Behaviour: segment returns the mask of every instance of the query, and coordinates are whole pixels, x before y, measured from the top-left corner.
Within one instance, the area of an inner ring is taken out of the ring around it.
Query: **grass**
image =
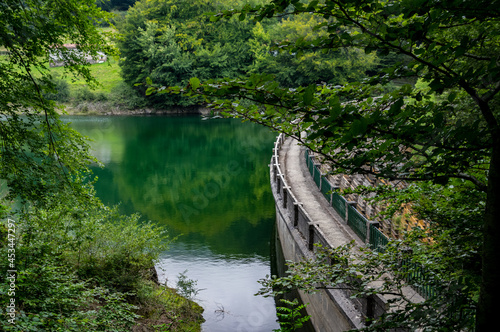
[[[99,82],[99,86],[93,92],[101,92],[108,95],[116,85],[123,81],[120,75],[120,68],[118,64],[118,60],[112,57],[108,57],[108,61],[101,64],[93,64],[88,67],[93,77]],[[70,91],[73,93],[82,88],[88,86],[86,82],[82,78],[76,77],[76,78],[66,72],[64,67],[54,67],[49,69],[54,76],[64,78],[70,85]],[[98,29],[104,34],[116,33],[115,27],[102,27]],[[0,45],[0,53],[8,51],[3,45],[2,45]],[[0,57],[6,57],[6,55],[0,54]],[[48,62],[45,66],[49,67]],[[37,73],[36,69],[32,72]]]
[[[100,64],[95,64],[89,65],[89,69],[92,75],[97,81],[99,85],[94,92],[101,92],[108,95],[116,85],[123,81],[120,75],[120,68],[118,64],[118,60],[109,57],[107,62]],[[64,67],[54,67],[49,70],[54,74],[65,79],[70,85],[70,92],[73,93],[82,88],[88,86],[86,82],[82,78],[70,76],[65,76],[65,71]]]
[[[204,320],[202,315],[203,308],[191,300],[180,295],[177,290],[163,285],[158,285],[148,282],[142,284],[137,295],[140,308],[137,313],[143,317],[137,321],[132,331],[134,332],[138,331],[145,332],[143,331],[165,332],[169,331],[184,332],[199,332],[202,324]]]
[[[119,67],[118,60],[111,57],[109,57],[107,62],[99,64],[93,64],[88,67],[92,75],[100,85],[94,90],[97,92],[110,93],[116,85],[123,81],[120,75],[121,68]],[[63,67],[51,67],[50,72],[55,76],[65,79],[70,85],[70,89],[72,92],[89,85],[80,77],[75,77],[71,74]],[[39,76],[37,69],[32,68],[33,73],[35,73],[35,76]],[[2,59],[6,58],[6,55],[0,55]]]

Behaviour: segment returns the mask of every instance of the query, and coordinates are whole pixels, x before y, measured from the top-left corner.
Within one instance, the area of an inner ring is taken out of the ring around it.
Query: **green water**
[[[172,237],[179,236],[157,265],[160,279],[173,287],[179,273],[187,270],[186,275],[197,282],[197,288],[202,289],[197,296],[198,301],[205,309],[203,331],[258,331],[267,332],[277,328],[274,300],[253,295],[260,289],[257,280],[270,274],[270,246],[275,218],[274,204],[269,184],[269,162],[275,135],[264,127],[232,119],[202,120],[199,116],[179,117],[161,117],[89,116],[85,117],[65,117],[77,130],[93,139],[92,146],[93,154],[106,166],[102,169],[95,168],[94,172],[99,178],[96,186],[97,194],[107,204],[120,204],[124,213],[139,212],[145,220],[151,220],[165,226]]]

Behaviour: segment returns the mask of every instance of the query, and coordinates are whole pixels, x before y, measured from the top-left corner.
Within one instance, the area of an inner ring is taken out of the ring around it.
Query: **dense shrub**
[[[134,89],[125,82],[122,81],[113,88],[110,95],[108,99],[116,106],[122,107],[126,109],[138,109],[142,108],[147,107],[148,103],[144,95],[140,95],[138,91]]]
[[[52,100],[57,102],[64,103],[68,102],[70,98],[70,91],[69,84],[66,80],[59,78],[55,78],[52,80],[53,86],[53,91],[44,93],[45,98]]]
[[[75,102],[96,101],[106,101],[108,98],[106,94],[102,92],[98,91],[97,92],[91,91],[89,87],[87,86],[82,86],[84,87],[79,87],[74,93],[72,97]]]
[[[16,236],[15,241],[6,241],[5,220],[2,224],[1,257],[8,257],[10,243],[15,243],[15,295],[11,294],[10,282],[1,282],[0,289],[1,314],[5,315],[6,305],[14,297],[17,315],[16,325],[2,319],[0,330],[9,331],[36,331],[40,330],[61,331],[123,331],[131,328],[138,316],[135,312],[137,307],[129,303],[147,279],[151,277],[151,268],[161,252],[165,250],[168,242],[165,232],[152,224],[139,222],[139,216],[122,216],[114,209],[107,208],[94,199],[85,203],[68,195],[60,195],[47,203],[43,208],[37,207],[25,208],[15,214],[3,215],[15,221]],[[13,267],[7,259],[0,259],[0,273],[5,276]]]

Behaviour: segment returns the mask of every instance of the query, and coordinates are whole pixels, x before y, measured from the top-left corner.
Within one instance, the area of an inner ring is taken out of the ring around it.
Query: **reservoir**
[[[269,162],[276,135],[264,127],[234,119],[220,119],[204,120],[198,116],[170,116],[158,117],[136,116],[67,116],[62,119],[72,123],[72,127],[92,139],[92,153],[104,164],[104,168],[93,167],[93,171],[98,178],[96,185],[97,195],[108,205],[120,204],[121,211],[127,214],[139,212],[144,220],[150,220],[166,227],[173,241],[156,266],[161,281],[174,288],[179,274],[184,273],[187,278],[196,281],[196,301],[205,308],[203,332],[230,332],[245,331],[268,332],[278,328],[274,299],[254,295],[260,288],[258,280],[271,273],[271,250],[275,217],[275,207],[269,183]]]

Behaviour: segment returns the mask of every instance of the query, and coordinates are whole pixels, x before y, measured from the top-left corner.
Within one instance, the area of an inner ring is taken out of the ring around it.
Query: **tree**
[[[192,76],[207,79],[238,76],[246,72],[248,66],[251,62],[251,56],[246,40],[250,37],[251,27],[249,20],[240,21],[233,18],[228,25],[221,22],[211,22],[205,12],[216,11],[223,5],[204,0],[192,0],[188,2],[176,0],[154,0],[152,1],[139,1],[128,12],[124,22],[118,26],[123,38],[119,44],[122,57],[121,65],[124,81],[130,85],[145,84],[148,78],[157,85],[185,85]],[[174,96],[149,96],[150,105],[157,107],[182,106],[195,104],[193,100]],[[137,87],[143,94],[145,90],[143,85]],[[224,6],[231,5],[225,2]]]
[[[82,75],[89,84],[97,84],[91,77],[82,54],[87,54],[97,57],[99,51],[112,53],[103,36],[95,26],[97,20],[106,19],[107,15],[99,10],[91,0],[80,1],[72,0],[62,3],[51,0],[29,0],[25,1],[7,0],[0,3],[0,46],[8,54],[0,57],[0,108],[2,116],[0,131],[0,138],[2,143],[0,165],[0,178],[6,180],[11,198],[19,197],[32,202],[38,202],[56,192],[69,188],[78,191],[79,186],[74,184],[78,177],[79,172],[85,169],[88,162],[92,159],[86,152],[86,143],[82,137],[59,120],[55,102],[45,98],[55,92],[55,84],[48,69],[50,53],[57,52],[67,63],[67,71],[75,75]],[[73,43],[78,45],[79,52],[74,52],[62,46],[67,43]]]
[[[90,75],[84,55],[98,56],[98,51],[113,53],[96,26],[98,21],[108,17],[95,6],[93,0],[54,1],[50,0],[8,0],[0,2],[0,46],[4,54],[0,58],[0,176],[7,189],[7,196],[2,195],[0,203],[0,269],[3,277],[0,286],[2,313],[1,329],[5,331],[48,330],[72,331],[125,328],[130,327],[138,316],[134,312],[136,307],[127,302],[127,295],[112,288],[126,280],[132,281],[127,286],[144,277],[144,264],[148,270],[155,258],[150,255],[161,242],[160,237],[153,243],[148,240],[158,231],[148,227],[150,231],[130,259],[131,244],[125,245],[121,263],[116,256],[116,247],[111,243],[125,243],[124,238],[129,237],[134,244],[138,243],[136,235],[141,231],[137,217],[126,220],[114,230],[110,221],[120,221],[116,214],[95,199],[87,175],[87,167],[92,158],[88,153],[86,140],[59,119],[57,105],[51,99],[56,93],[57,82],[49,72],[49,60],[51,53],[57,53],[66,63],[66,72],[83,76],[90,85],[97,84]],[[94,253],[85,259],[85,252],[102,251],[103,243],[114,247],[102,255],[99,263],[103,265],[100,282],[109,288],[99,286],[91,281],[98,269],[80,264],[85,261],[89,264],[97,263]],[[106,284],[106,275],[109,282],[109,266],[114,265],[122,267],[117,269],[115,285]],[[123,267],[135,263],[135,278],[130,278],[130,270]],[[65,48],[66,43],[76,43],[78,52]],[[90,271],[94,272],[92,276],[81,275]]]
[[[310,84],[322,82],[336,84],[342,84],[358,80],[366,76],[367,71],[374,68],[378,61],[378,57],[374,53],[366,54],[361,49],[342,49],[334,51],[323,52],[319,49],[301,50],[297,53],[272,51],[273,45],[280,41],[310,43],[322,35],[326,35],[327,31],[314,29],[318,25],[325,22],[323,18],[307,13],[285,18],[281,20],[268,21],[264,24],[257,23],[253,31],[253,37],[250,41],[255,61],[249,69],[249,73],[265,73],[272,74],[282,87],[291,87],[306,86]]]
[[[113,10],[124,11],[128,10],[128,8],[134,5],[134,3],[138,0],[100,0],[96,1],[97,5],[104,10],[109,11]]]
[[[152,224],[144,224],[137,215],[126,217],[119,215],[116,209],[110,209],[96,199],[87,172],[88,162],[95,160],[88,153],[86,140],[59,119],[57,106],[53,100],[58,82],[51,77],[49,69],[49,56],[54,51],[66,61],[66,74],[82,75],[89,85],[99,84],[91,76],[82,55],[97,56],[99,50],[111,55],[113,51],[97,28],[98,23],[109,16],[96,7],[93,0],[5,0],[0,3],[0,135],[0,176],[2,187],[7,189],[7,196],[0,197],[0,303],[2,319],[0,325],[1,331],[94,331],[129,330],[136,324],[138,304],[147,303],[141,310],[165,312],[164,304],[151,310],[151,303],[167,303],[158,295],[166,291],[178,307],[181,301],[165,287],[160,292],[150,279],[151,267],[169,242],[164,230]],[[180,305],[183,311],[194,313],[192,302]],[[76,44],[79,52],[70,51],[64,47],[65,42]]]
[[[305,2],[294,0],[276,0],[265,6],[246,6],[240,11],[222,11],[215,18],[237,15],[244,16],[253,15],[257,21],[269,17],[310,12],[326,19],[315,28],[328,32],[311,42],[282,42],[278,47],[293,52],[310,49],[335,50],[345,48],[363,49],[367,53],[376,51],[381,55],[394,53],[403,56],[402,61],[363,81],[342,86],[314,85],[294,90],[280,88],[269,76],[255,75],[246,81],[202,82],[193,79],[188,89],[193,93],[206,95],[209,102],[219,98],[215,103],[229,115],[242,117],[269,126],[296,138],[312,150],[323,155],[327,161],[335,166],[337,172],[373,174],[378,177],[416,182],[431,182],[437,185],[446,185],[458,180],[473,185],[474,189],[486,195],[481,216],[482,241],[476,249],[481,255],[480,295],[477,304],[476,331],[485,331],[494,324],[496,298],[500,296],[499,244],[500,226],[498,219],[500,204],[500,151],[499,98],[500,84],[499,47],[500,20],[498,1],[441,1],[423,0],[391,1],[369,0],[341,1],[333,0]],[[428,84],[428,89],[417,89],[408,83],[384,94],[384,86],[392,81],[410,78]],[[244,107],[234,99],[248,99],[258,103],[252,107]],[[166,91],[179,92],[178,87]]]

